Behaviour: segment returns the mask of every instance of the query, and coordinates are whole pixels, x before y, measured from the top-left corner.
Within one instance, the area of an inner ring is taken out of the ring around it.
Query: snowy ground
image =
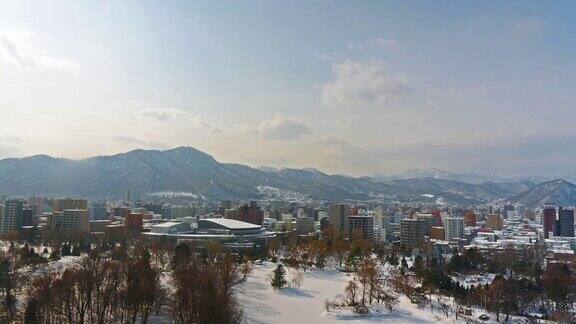
[[[287,288],[279,292],[273,290],[270,286],[268,276],[274,268],[275,264],[267,262],[262,265],[256,265],[250,278],[244,283],[239,291],[239,303],[243,307],[248,323],[344,323],[349,320],[358,323],[386,322],[393,323],[459,323],[453,319],[448,319],[439,313],[432,314],[427,310],[419,309],[408,301],[406,297],[401,297],[400,302],[392,313],[369,317],[361,317],[350,312],[326,313],[324,303],[326,299],[333,299],[337,294],[342,294],[349,279],[347,274],[332,270],[321,271],[313,269],[306,272],[304,282],[300,288]],[[291,274],[286,274],[289,282]]]

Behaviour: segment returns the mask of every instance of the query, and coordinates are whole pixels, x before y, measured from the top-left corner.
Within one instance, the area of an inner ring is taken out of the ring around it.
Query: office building
[[[460,238],[464,238],[464,219],[461,217],[448,217],[444,219],[445,241],[450,241],[454,239]]]
[[[140,204],[140,207],[144,208],[146,210],[155,214],[162,214],[162,204],[154,202],[148,202],[146,203]]]
[[[545,204],[543,211],[543,223],[544,237],[549,239],[550,233],[555,233],[556,222],[557,216],[556,208],[554,204]]]
[[[332,226],[338,230],[340,234],[348,233],[349,221],[349,213],[350,209],[348,204],[333,204],[330,208],[330,221]]]
[[[502,230],[503,228],[503,220],[501,215],[497,214],[491,214],[487,216],[487,218],[486,227],[491,229],[494,230]]]
[[[304,215],[305,215],[310,218],[311,218],[316,221],[320,220],[319,219],[319,217],[320,211],[317,209],[309,207],[305,207],[304,210]]]
[[[296,228],[298,235],[307,235],[315,232],[315,223],[313,218],[309,217],[301,217],[296,219]]]
[[[67,233],[88,233],[90,230],[90,224],[88,211],[85,209],[65,209],[60,212],[54,213],[48,218],[48,227],[52,230],[57,231],[61,231]]]
[[[436,218],[438,222],[438,226],[443,226],[442,215],[441,211],[435,210],[431,212],[431,215]]]
[[[514,206],[512,205],[505,205],[502,211],[502,216],[506,218],[514,214],[515,210]]]
[[[464,225],[466,226],[475,227],[477,224],[477,220],[476,215],[473,211],[469,211],[464,214]]]
[[[65,198],[63,199],[58,199],[54,200],[53,204],[53,208],[52,212],[57,213],[67,209],[72,210],[88,210],[88,204],[86,199],[81,199]]]
[[[555,229],[556,233],[556,236],[567,237],[575,237],[574,218],[574,209],[570,209],[561,207],[559,207],[558,212],[558,216],[557,225]]]
[[[445,239],[445,231],[443,226],[434,226],[436,227],[432,227],[431,232],[430,238],[436,240],[444,241]]]
[[[104,220],[108,219],[106,203],[102,202],[95,202],[90,205],[89,215],[91,220]]]
[[[264,211],[259,207],[255,201],[251,201],[249,204],[245,204],[235,209],[225,209],[223,214],[223,218],[236,220],[253,224],[258,225],[262,225],[264,217]]]
[[[320,231],[324,232],[325,231],[330,227],[330,219],[327,217],[322,217],[324,218],[320,218]]]
[[[378,208],[375,210],[374,221],[375,228],[382,229],[384,226],[384,221],[383,219],[385,214],[382,208]]]
[[[105,233],[106,231],[107,226],[111,225],[111,220],[90,220],[89,223],[90,233]]]
[[[406,218],[405,217],[405,215],[401,212],[398,211],[394,213],[391,218],[391,223],[398,224],[400,224],[402,219]]]
[[[49,202],[47,198],[45,197],[37,197],[33,196],[28,199],[28,203],[30,207],[33,211],[34,216],[36,217],[41,215],[45,212],[47,211],[51,211],[51,207],[49,207]]]
[[[34,213],[33,209],[29,208],[25,208],[22,212],[22,226],[33,226],[35,223],[34,219],[35,221]]]
[[[281,216],[282,214],[281,210],[277,209],[276,209],[269,211],[269,218],[270,218],[274,219],[278,221],[281,220]],[[224,215],[226,214],[226,210],[230,210],[231,209],[227,209],[225,210],[224,211]],[[229,217],[223,216],[225,217],[223,218],[231,218]]]
[[[113,215],[116,217],[126,218],[130,213],[130,208],[129,208],[122,206],[117,206],[113,208]]]
[[[440,224],[438,220],[439,219],[435,217],[431,214],[418,214],[416,218],[422,222],[422,224],[420,224],[424,227],[422,229],[425,236],[431,236],[431,231],[432,227],[439,226]]]
[[[124,224],[129,233],[133,235],[137,235],[141,233],[143,225],[143,214],[141,213],[130,213],[125,217],[124,222]]]
[[[374,218],[371,216],[354,216],[350,215],[348,218],[349,222],[348,229],[351,237],[353,237],[354,233],[361,233],[363,240],[374,240]]]
[[[401,244],[407,247],[412,248],[418,247],[424,242],[424,238],[423,221],[416,219],[410,219],[406,218],[401,220],[400,225],[400,229],[401,233],[400,236]]]
[[[14,231],[19,231],[23,224],[23,201],[15,199],[11,199],[6,201],[4,205],[4,210],[0,228],[2,234],[6,234],[10,233]]]

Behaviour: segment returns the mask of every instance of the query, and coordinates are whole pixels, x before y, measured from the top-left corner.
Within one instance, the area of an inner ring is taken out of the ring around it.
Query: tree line
[[[176,323],[240,323],[244,321],[244,316],[236,300],[235,287],[245,280],[251,269],[248,262],[241,256],[217,249],[199,251],[184,245],[171,249],[156,249],[135,245],[120,245],[104,250],[92,249],[59,268],[48,262],[50,254],[45,258],[30,252],[30,247],[14,248],[5,253],[0,253],[0,322],[50,323],[149,323],[153,318]],[[42,263],[32,265],[31,260],[37,258],[46,259]]]

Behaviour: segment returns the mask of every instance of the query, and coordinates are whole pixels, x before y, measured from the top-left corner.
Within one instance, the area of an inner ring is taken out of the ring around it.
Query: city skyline
[[[571,126],[576,122],[575,67],[576,42],[571,34],[576,25],[570,14],[576,5],[570,2],[538,3],[521,2],[433,3],[368,2],[360,4],[324,2],[293,4],[251,1],[246,3],[176,2],[164,4],[130,1],[121,3],[20,1],[0,4],[0,86],[4,89],[0,98],[0,112],[5,126],[0,131],[0,158],[44,154],[75,159],[119,153],[137,148],[156,149],[191,146],[213,155],[218,161],[279,167],[314,167],[329,173],[368,175],[377,172],[391,174],[417,168],[511,176],[524,175],[560,176],[574,173],[572,145],[576,143],[576,133]]]

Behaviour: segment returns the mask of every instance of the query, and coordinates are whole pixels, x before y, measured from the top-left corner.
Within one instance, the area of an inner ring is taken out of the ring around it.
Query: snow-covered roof
[[[151,225],[152,227],[159,228],[169,228],[174,226],[179,225],[182,223],[180,222],[166,222],[162,223]]]
[[[199,222],[204,221],[210,222],[226,227],[230,229],[256,229],[261,228],[261,226],[241,221],[231,219],[221,218],[213,218],[209,219],[205,219],[199,220]]]

